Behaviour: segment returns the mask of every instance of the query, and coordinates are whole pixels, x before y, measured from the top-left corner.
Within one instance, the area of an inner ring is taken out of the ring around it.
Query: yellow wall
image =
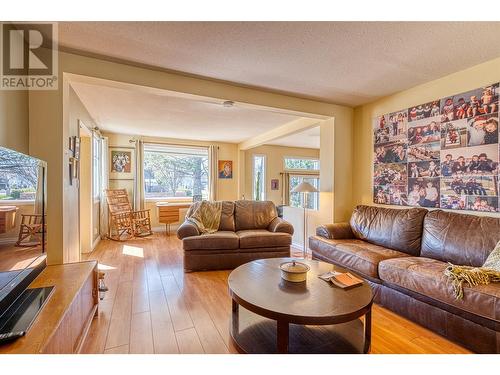
[[[28,98],[28,91],[12,91],[0,90],[0,146],[11,148],[23,153],[27,154],[29,149],[29,143]]]
[[[72,87],[69,87],[68,98],[69,107],[68,110],[68,124],[70,128],[75,129],[79,136],[85,133],[86,137],[82,137],[79,166],[80,170],[80,181],[71,186],[67,186],[72,192],[72,203],[76,201],[79,208],[79,215],[68,215],[67,219],[69,227],[79,227],[79,236],[75,235],[68,237],[68,246],[72,249],[69,253],[68,262],[80,261],[80,252],[89,252],[92,250],[93,236],[93,223],[95,219],[93,215],[92,188],[92,144],[89,130],[96,126],[94,121]],[[80,123],[88,129],[79,129]]]
[[[61,87],[61,90],[47,91],[29,91],[29,148],[30,154],[47,162],[47,263],[52,264],[57,264],[69,261],[69,237],[74,242],[78,235],[78,226],[66,225],[69,215],[75,215],[75,209],[78,205],[78,196],[77,191],[69,186],[69,152],[67,148],[69,136],[77,136],[78,132],[76,127],[70,129],[67,117],[63,128],[63,91]]]
[[[253,200],[253,155],[266,155],[266,178],[265,182],[266,190],[266,200],[271,200],[277,205],[282,204],[282,176],[280,175],[284,170],[284,157],[298,157],[315,158],[319,159],[319,149],[302,148],[266,145],[244,151],[245,155],[245,176],[244,193],[245,199]],[[271,190],[271,179],[279,179],[279,190]]]
[[[451,95],[463,92],[500,81],[500,58],[499,58],[415,87],[390,96],[385,97],[372,103],[355,108],[354,113],[354,122],[353,145],[354,149],[353,168],[353,204],[373,204],[372,189],[372,178],[373,158],[372,119],[377,116]],[[500,216],[499,214],[489,214],[493,216]]]

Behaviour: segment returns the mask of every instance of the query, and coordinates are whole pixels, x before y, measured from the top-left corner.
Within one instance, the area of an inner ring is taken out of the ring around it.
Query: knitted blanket
[[[200,202],[196,202],[191,206],[186,214],[186,220],[196,225],[200,233],[213,233],[218,231],[219,226],[221,217],[222,207],[222,201],[202,201]]]
[[[500,240],[496,245],[495,249],[490,254],[482,267],[475,267],[454,265],[450,263],[444,272],[452,284],[455,296],[458,300],[463,298],[463,284],[465,283],[472,287],[479,285],[486,285],[495,282],[500,282]]]

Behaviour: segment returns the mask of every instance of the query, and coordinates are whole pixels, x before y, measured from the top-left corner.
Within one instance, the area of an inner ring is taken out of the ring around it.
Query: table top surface
[[[176,206],[183,207],[188,207],[192,205],[192,202],[157,202],[156,205],[156,207],[166,207],[164,206],[171,207],[178,207]]]
[[[230,294],[234,300],[249,310],[272,319],[280,319],[299,324],[334,324],[349,321],[365,314],[371,306],[373,298],[371,288],[366,281],[362,285],[346,290],[333,286],[317,276],[334,269],[342,272],[346,269],[323,262],[313,260],[295,259],[311,266],[305,283],[294,283],[286,281],[281,278],[280,264],[294,258],[273,258],[253,261],[245,264],[232,271],[228,280]]]
[[[0,206],[0,212],[10,212],[17,211],[18,208],[15,206]]]
[[[54,290],[44,306],[40,311],[25,336],[0,346],[0,354],[7,354],[22,353],[35,354],[41,352],[59,326],[60,323],[90,274],[93,273],[97,266],[97,261],[83,261],[85,262],[72,263],[57,265],[49,265],[35,278],[29,286],[31,288],[54,286]]]

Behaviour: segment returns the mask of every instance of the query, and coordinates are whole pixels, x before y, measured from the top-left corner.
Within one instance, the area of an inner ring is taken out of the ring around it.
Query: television
[[[28,286],[46,266],[46,236],[47,232],[46,217],[46,178],[47,168],[45,162],[25,154],[0,146],[0,335],[4,332],[21,329],[25,332],[41,307],[36,308],[37,304],[46,299],[48,290],[43,291],[27,290]],[[31,311],[28,317],[24,315],[23,308]],[[36,305],[30,305],[34,300]]]

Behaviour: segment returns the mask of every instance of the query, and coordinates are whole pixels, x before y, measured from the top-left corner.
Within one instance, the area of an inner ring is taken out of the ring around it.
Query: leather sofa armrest
[[[279,217],[277,217],[269,224],[268,229],[271,232],[276,232],[287,233],[291,235],[293,235],[294,231],[292,224],[283,219]]]
[[[316,231],[316,235],[322,237],[330,239],[351,239],[355,238],[349,223],[336,223],[332,224],[327,224],[317,227]]]
[[[177,237],[182,240],[183,239],[187,237],[195,236],[199,236],[201,234],[200,233],[197,227],[193,223],[186,221],[184,221],[179,227],[177,230]]]

